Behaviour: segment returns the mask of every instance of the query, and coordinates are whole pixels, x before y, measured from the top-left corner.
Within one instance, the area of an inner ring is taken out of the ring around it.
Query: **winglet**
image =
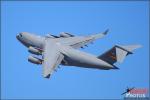
[[[108,33],[109,29],[108,29],[103,33],[102,34],[106,35]]]
[[[109,30],[107,29],[105,32],[96,34],[95,35],[91,35],[91,37],[95,39],[95,40],[101,38],[102,38],[107,34]]]

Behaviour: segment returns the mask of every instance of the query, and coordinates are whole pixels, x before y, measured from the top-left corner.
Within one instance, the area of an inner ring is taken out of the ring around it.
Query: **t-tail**
[[[118,62],[122,63],[127,55],[132,54],[133,54],[133,50],[134,50],[141,47],[141,45],[129,45],[125,46],[115,45],[115,46],[111,48],[111,49],[99,56],[97,57],[102,60],[103,60],[112,65],[117,62]]]

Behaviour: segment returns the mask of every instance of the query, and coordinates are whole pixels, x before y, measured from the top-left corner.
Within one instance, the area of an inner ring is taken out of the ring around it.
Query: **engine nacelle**
[[[42,51],[30,46],[28,49],[29,52],[33,54],[39,55],[43,54],[40,52]]]
[[[65,37],[65,38],[69,37],[73,37],[74,36],[68,33],[62,32],[61,34],[60,32],[60,37]]]
[[[28,61],[35,64],[42,64],[42,59],[40,59],[36,57],[34,57],[30,55],[28,58]]]
[[[46,37],[49,38],[55,38],[55,37],[49,34],[46,34]]]
[[[46,37],[49,38],[61,38],[58,36],[50,34],[47,34]]]

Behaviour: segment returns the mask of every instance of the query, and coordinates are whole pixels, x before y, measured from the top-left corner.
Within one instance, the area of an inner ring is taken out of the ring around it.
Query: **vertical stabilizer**
[[[132,54],[133,50],[134,50],[141,47],[141,45],[130,45],[124,46],[116,45],[113,47],[112,48],[101,55],[97,57],[113,65],[115,62],[119,62],[122,63],[127,55],[130,54]]]

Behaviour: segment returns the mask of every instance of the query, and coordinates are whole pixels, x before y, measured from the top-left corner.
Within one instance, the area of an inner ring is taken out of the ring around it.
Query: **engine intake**
[[[40,59],[36,57],[34,57],[30,55],[28,58],[28,61],[35,64],[42,64],[42,59]]]
[[[39,55],[43,54],[40,52],[42,51],[30,46],[28,49],[29,52],[33,54]]]

